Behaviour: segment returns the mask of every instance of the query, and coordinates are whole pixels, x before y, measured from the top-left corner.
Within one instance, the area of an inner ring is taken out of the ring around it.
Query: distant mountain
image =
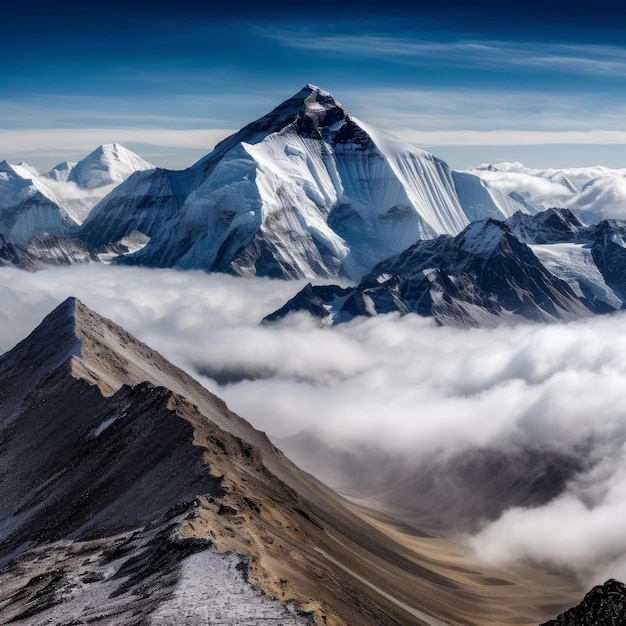
[[[154,167],[118,144],[102,145],[84,159],[75,164],[66,162],[58,165],[45,175],[40,176],[36,170],[24,163],[13,165],[4,161],[0,163],[0,232],[14,243],[24,247],[32,237],[45,236],[67,236],[73,234],[94,205],[133,172]]]
[[[216,620],[231,626],[266,622],[310,626],[315,624],[379,626],[478,624],[476,588],[464,589],[450,572],[416,555],[345,506],[340,498],[312,481],[281,454],[262,433],[228,410],[224,403],[155,352],[72,297],[57,307],[28,337],[0,359],[0,623],[41,624],[193,624]],[[249,588],[250,582],[267,594]]]
[[[139,171],[154,169],[154,166],[119,144],[103,144],[83,159],[73,165],[67,162],[58,165],[45,176],[58,179],[64,178],[64,172],[67,172],[66,182],[75,182],[80,189],[92,189],[105,186],[117,185],[123,182],[132,174]]]
[[[126,258],[123,262],[162,267],[199,268],[211,271],[290,278],[342,276],[358,279],[380,261],[405,249],[417,240],[461,231],[471,220],[488,217],[506,218],[522,206],[470,174],[454,174],[443,161],[352,117],[332,95],[310,84],[266,115],[217,145],[214,151],[184,172],[158,171],[136,174],[95,207],[78,235],[96,247],[138,229],[152,239],[141,252]]]
[[[626,219],[626,168],[612,169],[601,166],[561,169],[533,169],[525,167],[520,163],[498,163],[482,165],[467,171],[486,181],[493,187],[524,204],[531,212],[552,207],[569,208],[586,223],[594,223],[606,219]]]
[[[305,310],[329,323],[336,324],[362,315],[367,316],[390,312],[411,313],[434,317],[440,324],[458,326],[492,326],[503,322],[568,320],[619,309],[623,302],[614,286],[618,278],[608,279],[611,269],[626,249],[612,240],[603,247],[605,260],[594,264],[593,260],[601,256],[598,229],[586,229],[568,212],[551,211],[532,216],[514,215],[507,223],[489,219],[473,223],[457,236],[441,236],[435,239],[417,242],[403,252],[381,263],[356,287],[308,286],[266,320],[276,321],[292,311]],[[558,245],[568,236],[572,249],[568,257]],[[545,246],[529,245],[523,241],[551,242]],[[542,262],[546,255],[556,256],[554,262]],[[611,262],[606,260],[606,254],[611,255]],[[592,264],[589,268],[581,259]]]
[[[609,579],[602,585],[596,586],[587,594],[579,605],[559,615],[556,619],[547,622],[541,626],[623,626],[626,622],[626,586],[617,580]]]
[[[44,175],[47,178],[60,182],[67,182],[72,170],[76,165],[78,163],[74,162],[65,161],[57,165]]]
[[[375,442],[347,446],[319,435],[313,430],[303,430],[289,437],[276,440],[277,445],[301,467],[346,496],[362,501],[375,502],[384,510],[403,519],[418,520],[426,528],[465,533],[476,533],[488,522],[496,520],[508,509],[515,507],[536,507],[544,505],[564,492],[566,486],[585,466],[584,454],[579,450],[564,452],[549,446],[521,446],[515,451],[484,447],[461,449],[443,454],[438,450],[422,451],[411,460],[376,446]]]

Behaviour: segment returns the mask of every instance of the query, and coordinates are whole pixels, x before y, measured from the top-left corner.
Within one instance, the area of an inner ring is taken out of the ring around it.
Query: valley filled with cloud
[[[306,432],[340,454],[365,451],[382,465],[371,470],[407,476],[423,467],[425,459],[453,459],[478,451],[502,452],[512,459],[526,450],[569,458],[575,466],[559,493],[546,502],[516,505],[471,527],[469,541],[482,559],[500,564],[524,559],[576,572],[586,584],[626,576],[626,542],[622,525],[626,507],[626,409],[623,399],[626,370],[626,316],[620,313],[564,324],[523,324],[512,327],[465,330],[436,326],[432,320],[414,316],[383,315],[326,328],[302,313],[272,325],[259,322],[302,288],[305,282],[234,278],[226,275],[94,265],[31,273],[0,267],[0,348],[5,352],[27,335],[53,307],[71,294],[119,324],[197,378],[256,427],[281,440]],[[324,480],[334,479],[312,456],[293,459]],[[351,476],[334,476],[338,483],[350,484]]]

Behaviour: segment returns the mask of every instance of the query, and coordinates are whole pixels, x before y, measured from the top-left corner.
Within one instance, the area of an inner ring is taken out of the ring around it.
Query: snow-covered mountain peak
[[[298,92],[280,104],[267,114],[244,127],[239,131],[217,144],[214,150],[199,161],[193,166],[193,170],[204,170],[211,167],[218,161],[230,150],[242,143],[254,145],[271,135],[282,131],[290,126],[298,133],[303,136],[319,137],[318,129],[329,127],[347,117],[347,112],[341,104],[329,93],[311,84],[307,84]]]
[[[483,256],[491,254],[499,244],[503,237],[511,234],[510,229],[502,222],[491,218],[471,223],[458,237],[460,247],[467,252],[471,254]]]
[[[67,181],[76,183],[80,188],[91,189],[107,185],[118,184],[127,179],[133,172],[154,169],[154,166],[120,144],[113,143],[101,145],[74,166],[69,173]]]
[[[0,162],[0,172],[15,173],[12,167],[8,162],[7,160],[3,160],[1,161]]]
[[[75,166],[76,162],[65,161],[58,164],[48,172],[42,176],[56,181],[63,182],[67,182],[69,176],[72,170]]]

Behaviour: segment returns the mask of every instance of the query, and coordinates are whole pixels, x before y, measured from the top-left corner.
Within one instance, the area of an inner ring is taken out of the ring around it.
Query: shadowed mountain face
[[[435,239],[419,241],[402,252],[378,264],[356,287],[346,288],[332,285],[316,286],[308,285],[282,307],[267,317],[266,321],[275,321],[294,311],[305,311],[329,324],[346,322],[357,316],[368,316],[394,312],[432,317],[441,325],[487,327],[526,320],[536,322],[565,321],[618,310],[623,307],[625,288],[623,281],[626,252],[624,223],[606,221],[591,227],[584,227],[569,210],[550,209],[533,216],[517,213],[504,222],[491,219],[474,222],[456,236],[443,235]]]
[[[471,224],[456,237],[443,236],[427,241],[419,241],[400,254],[382,262],[355,288],[345,289],[331,286],[307,287],[279,310],[267,317],[267,321],[274,321],[295,310],[305,310],[332,323],[347,321],[359,315],[366,316],[389,312],[410,313],[433,317],[442,325],[465,326],[493,326],[501,322],[566,320],[589,316],[604,309],[587,298],[578,296],[565,281],[547,270],[528,245],[517,239],[505,223],[489,219]]]
[[[494,577],[469,569],[460,577],[458,564],[446,564],[400,542],[396,536],[347,507],[338,497],[314,483],[282,455],[262,433],[228,410],[225,404],[141,342],[72,298],[53,311],[30,336],[0,358],[0,588],[0,623],[41,624],[168,624],[181,603],[191,612],[188,623],[225,613],[233,626],[263,623],[260,619],[243,617],[232,597],[228,609],[215,604],[222,593],[247,584],[240,573],[271,597],[296,607],[300,614],[263,596],[263,609],[248,608],[268,616],[266,623],[391,625],[426,624],[499,624],[502,609],[491,600]],[[547,617],[541,598],[534,595],[534,620]],[[223,580],[225,589],[197,588],[198,581]],[[515,603],[506,605],[513,616],[529,612]],[[211,550],[233,553],[232,561],[220,561]],[[551,602],[563,605],[562,586]]]
[[[487,448],[457,451],[453,454],[423,453],[411,461],[366,445],[349,450],[338,445],[333,445],[307,430],[277,442],[284,451],[301,466],[341,493],[354,498],[377,503],[382,510],[425,528],[459,532],[475,532],[487,522],[497,519],[505,511],[514,506],[531,507],[545,504],[562,493],[570,480],[586,466],[584,450],[574,450],[567,454],[549,447],[530,447],[508,452]]]

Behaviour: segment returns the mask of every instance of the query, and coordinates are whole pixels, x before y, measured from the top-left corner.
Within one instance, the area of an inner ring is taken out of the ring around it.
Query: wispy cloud
[[[0,140],[3,150],[3,157],[9,157],[13,154],[34,151],[40,152],[44,151],[57,150],[61,147],[65,150],[90,150],[103,143],[139,143],[156,146],[184,148],[194,148],[210,150],[219,141],[234,131],[226,129],[189,129],[185,130],[157,129],[136,129],[119,127],[117,128],[41,129],[17,130],[0,130]]]
[[[541,42],[525,43],[491,40],[471,40],[457,39],[439,40],[415,39],[375,33],[353,34],[346,33],[329,35],[309,30],[293,32],[274,28],[258,29],[261,34],[291,48],[356,56],[373,59],[383,59],[421,63],[434,60],[438,63],[448,63],[465,67],[478,65],[491,67],[514,66],[578,73],[601,74],[609,76],[623,76],[626,69],[626,50],[618,46],[595,45],[567,45]]]
[[[480,146],[565,145],[606,144],[626,144],[626,131],[593,130],[589,131],[544,131],[502,130],[484,131],[461,129],[450,131],[423,131],[408,129],[395,129],[394,134],[408,142],[418,146]]]
[[[341,99],[357,117],[405,137],[412,133],[415,141],[429,145],[481,145],[547,143],[588,143],[596,138],[603,143],[623,140],[619,134],[623,129],[623,120],[626,116],[626,105],[620,97],[604,94],[550,93],[519,89],[509,90],[491,86],[480,88],[387,88],[375,87],[363,90],[348,87]],[[515,130],[519,136],[514,141],[504,138],[503,131],[510,135]],[[468,132],[476,134],[469,141],[461,137]],[[483,142],[478,133],[485,134]],[[432,140],[425,136],[432,133]]]

